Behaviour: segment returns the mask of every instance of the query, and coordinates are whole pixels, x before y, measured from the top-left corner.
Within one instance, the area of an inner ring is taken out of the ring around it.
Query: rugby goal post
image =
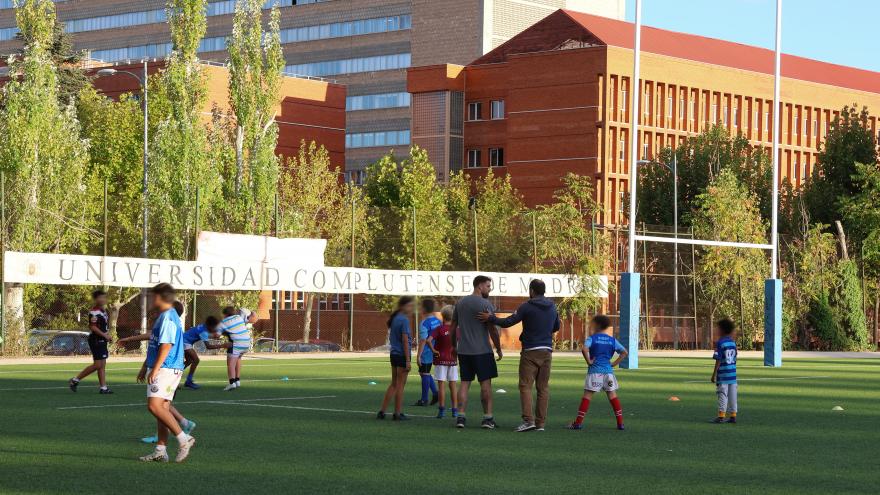
[[[642,0],[636,0],[635,12],[633,81],[631,95],[632,124],[630,158],[631,162],[629,178],[630,196],[628,220],[628,248],[627,271],[621,275],[619,298],[619,332],[621,344],[628,350],[627,358],[620,363],[622,368],[637,369],[639,360],[640,274],[635,271],[635,242],[639,241],[766,250],[770,251],[771,263],[770,277],[765,281],[764,326],[764,366],[780,367],[782,363],[782,282],[778,277],[778,219],[779,175],[779,131],[782,0],[776,0],[776,13],[774,71],[772,186],[771,243],[763,244],[691,239],[671,238],[636,234],[635,224],[637,207],[638,155],[640,86],[640,60],[642,9]]]

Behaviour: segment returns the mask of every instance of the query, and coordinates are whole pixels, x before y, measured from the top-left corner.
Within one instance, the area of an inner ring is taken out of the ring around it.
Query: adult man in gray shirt
[[[488,299],[492,286],[492,280],[488,277],[481,275],[474,278],[472,294],[460,299],[455,306],[451,328],[452,341],[458,356],[460,368],[461,385],[459,392],[457,428],[463,428],[467,425],[465,413],[470,385],[475,378],[480,382],[480,395],[484,414],[480,427],[493,430],[496,426],[492,410],[492,378],[498,377],[497,366],[489,342],[490,337],[497,353],[497,359],[501,360],[503,356],[501,348],[499,332],[496,326],[479,320],[477,315],[485,312],[494,313],[494,308]]]

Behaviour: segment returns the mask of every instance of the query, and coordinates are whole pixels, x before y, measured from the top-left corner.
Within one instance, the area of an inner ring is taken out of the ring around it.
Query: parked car
[[[322,340],[312,340],[307,343],[302,341],[293,341],[281,340],[278,344],[279,352],[338,352],[342,350],[341,346],[334,342]],[[253,345],[254,352],[274,352],[275,341],[271,338],[259,338]]]
[[[28,347],[31,353],[38,353],[53,336],[60,332],[56,330],[38,329],[31,329],[28,335]]]
[[[377,346],[370,349],[366,352],[377,352],[388,353],[390,350],[390,345],[386,344],[378,346]]]
[[[76,331],[60,331],[51,336],[51,337],[40,350],[39,354],[51,356],[91,355],[87,340],[90,332]]]

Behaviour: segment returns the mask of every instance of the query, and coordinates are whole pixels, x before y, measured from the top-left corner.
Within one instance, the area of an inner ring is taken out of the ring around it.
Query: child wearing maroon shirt
[[[444,382],[448,383],[452,404],[451,414],[453,418],[457,417],[457,384],[459,377],[457,363],[457,358],[451,337],[450,326],[453,316],[454,306],[446,305],[440,310],[443,321],[442,325],[433,330],[426,340],[425,344],[433,354],[434,373],[439,393],[439,405],[437,419],[444,418],[446,408]]]

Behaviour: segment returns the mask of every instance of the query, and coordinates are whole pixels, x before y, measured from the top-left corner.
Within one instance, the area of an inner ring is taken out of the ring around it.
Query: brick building
[[[561,9],[466,66],[447,64],[410,68],[407,87],[412,94],[413,142],[427,149],[443,179],[452,171],[464,169],[477,176],[492,166],[509,175],[529,205],[548,203],[562,176],[569,172],[594,177],[596,196],[606,210],[599,223],[624,224],[626,212],[622,210],[630,166],[630,82],[633,66],[633,24]],[[770,151],[772,140],[773,51],[699,36],[643,27],[640,93],[639,159],[651,159],[662,147],[673,147],[717,122]],[[877,116],[880,111],[880,74],[783,54],[780,163],[782,179],[800,185],[811,172],[829,124],[844,105],[866,105],[871,113],[870,124],[877,131]]]
[[[570,8],[618,18],[623,18],[624,0],[455,0],[440,2],[432,0],[276,0],[281,8],[281,36],[288,73],[330,78],[348,86],[347,108],[346,165],[355,181],[361,180],[363,167],[395,147],[398,154],[407,154],[410,141],[410,96],[406,89],[406,68],[410,66],[443,63],[465,64],[479,57],[558,8]],[[164,10],[166,0],[56,0],[57,13],[78,50],[89,50],[91,58],[112,62],[164,57],[170,50],[170,38]],[[231,32],[235,0],[209,0],[207,32],[200,45],[200,58],[220,62],[226,61],[225,44]],[[12,0],[0,0],[0,55],[18,50]],[[266,7],[276,2],[268,0]]]
[[[345,161],[345,138],[346,114],[345,110],[346,88],[342,85],[321,80],[283,76],[279,90],[279,99],[275,108],[278,133],[277,153],[290,158],[297,154],[302,141],[314,141],[328,150],[332,165],[343,169]],[[201,67],[205,71],[207,86],[207,98],[203,112],[207,120],[215,106],[222,112],[229,112],[228,89],[228,70],[220,64],[206,64]],[[139,81],[125,74],[117,74],[109,77],[97,77],[93,79],[94,86],[106,96],[117,97],[124,93],[138,94],[140,90]],[[99,69],[108,67],[121,71],[130,71],[142,77],[143,64],[122,63],[118,64],[92,63],[87,73],[94,76]],[[147,72],[151,75],[164,68],[164,61],[148,62]]]

